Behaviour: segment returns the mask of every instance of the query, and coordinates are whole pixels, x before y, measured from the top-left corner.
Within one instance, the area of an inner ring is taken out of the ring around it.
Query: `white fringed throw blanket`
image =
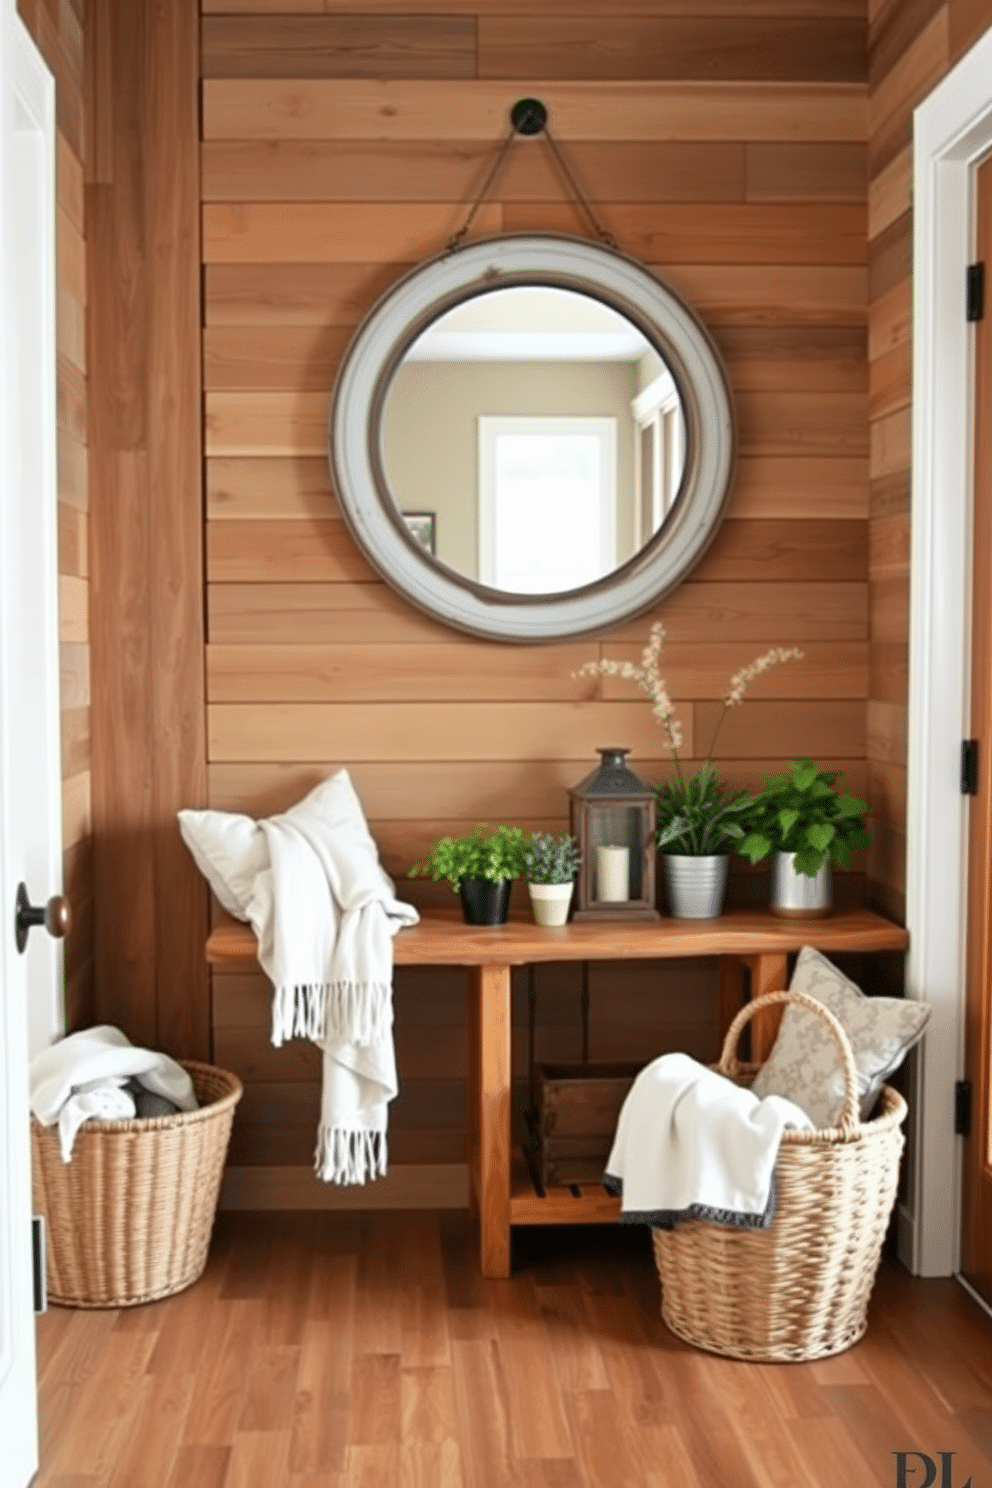
[[[761,1100],[746,1089],[680,1052],[657,1057],[639,1073],[622,1106],[603,1182],[613,1192],[622,1194],[621,1221],[667,1228],[682,1220],[699,1219],[735,1227],[766,1228],[774,1217],[774,1168],[784,1129],[811,1130],[813,1125],[806,1113],[785,1098],[772,1095]]]
[[[218,824],[219,812],[180,812],[180,826],[185,840],[216,891],[218,873],[226,893],[218,895],[227,908],[250,922],[258,939],[258,959],[273,984],[272,1041],[277,1046],[295,1036],[310,1038],[323,1048],[322,1106],[314,1168],[321,1179],[344,1184],[363,1183],[387,1172],[387,1105],[398,1091],[392,1033],[392,936],[419,919],[416,908],[395,899],[394,886],[383,870],[347,770],[340,770],[289,811],[257,822],[241,816]]]

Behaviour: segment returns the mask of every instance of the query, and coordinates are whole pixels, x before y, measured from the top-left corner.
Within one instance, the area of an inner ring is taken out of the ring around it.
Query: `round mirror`
[[[678,583],[702,555],[722,516],[733,465],[735,427],[725,371],[706,331],[681,299],[637,264],[614,251],[578,239],[528,236],[479,241],[419,267],[397,284],[362,324],[342,363],[330,413],[330,461],[341,510],[360,546],[381,576],[416,605],[459,629],[498,640],[552,640],[609,627],[644,610]]]

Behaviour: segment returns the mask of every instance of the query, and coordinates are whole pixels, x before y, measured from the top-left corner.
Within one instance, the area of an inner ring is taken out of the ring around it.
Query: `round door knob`
[[[63,896],[52,896],[44,906],[34,906],[30,902],[26,886],[23,882],[18,885],[16,896],[15,937],[19,954],[25,951],[30,930],[34,927],[42,925],[53,938],[65,938],[71,926],[71,908],[68,900]]]

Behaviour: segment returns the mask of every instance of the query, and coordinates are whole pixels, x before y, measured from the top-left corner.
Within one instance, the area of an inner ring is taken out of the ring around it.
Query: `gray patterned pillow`
[[[838,1018],[851,1043],[858,1076],[861,1121],[869,1118],[884,1080],[899,1067],[909,1049],[921,1038],[931,1013],[930,1006],[919,1001],[867,996],[819,951],[807,945],[799,955],[789,989],[805,993],[823,1003]],[[814,1014],[800,1007],[787,1005],[772,1052],[752,1083],[752,1092],[761,1098],[773,1094],[785,1097],[803,1108],[818,1127],[835,1127],[843,1105],[844,1084],[839,1055],[829,1030]]]

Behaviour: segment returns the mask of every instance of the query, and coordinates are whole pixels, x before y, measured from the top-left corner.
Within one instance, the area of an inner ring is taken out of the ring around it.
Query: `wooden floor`
[[[470,1221],[459,1213],[252,1215],[220,1215],[208,1270],[196,1286],[164,1302],[117,1312],[54,1308],[38,1322],[42,1464],[34,1488],[524,1488],[888,1488],[897,1482],[896,1452],[922,1452],[932,1458],[941,1485],[941,1453],[954,1452],[950,1465],[954,1488],[992,1484],[992,1322],[954,1281],[919,1281],[885,1261],[873,1298],[870,1333],[854,1350],[818,1364],[763,1366],[717,1359],[680,1344],[660,1322],[658,1285],[644,1229],[534,1230],[515,1238],[515,1271],[510,1281],[480,1281]],[[924,1483],[926,1463],[909,1457],[904,1481],[911,1488]]]

